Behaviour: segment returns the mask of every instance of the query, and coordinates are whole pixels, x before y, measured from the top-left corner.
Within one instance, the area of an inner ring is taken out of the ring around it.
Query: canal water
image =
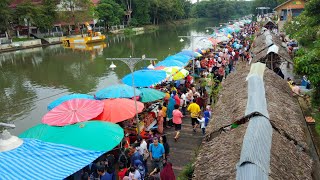
[[[0,54],[0,122],[10,122],[15,124],[16,128],[10,131],[16,135],[41,122],[41,118],[48,112],[47,105],[59,97],[73,93],[82,93],[93,94],[98,90],[102,89],[110,85],[120,82],[121,78],[130,73],[129,69],[126,65],[119,61],[114,61],[114,64],[118,67],[113,70],[109,68],[111,62],[105,58],[126,57],[140,57],[144,55],[149,58],[155,58],[162,60],[169,55],[175,54],[183,49],[191,49],[191,43],[190,39],[185,39],[183,43],[178,36],[195,35],[208,35],[205,28],[218,25],[218,22],[208,21],[199,21],[191,25],[162,26],[159,30],[131,36],[119,35],[111,36],[103,43],[95,44],[87,46],[76,46],[72,48],[66,48],[61,45],[55,45]],[[148,66],[151,62],[143,61],[136,65],[136,69]],[[193,42],[195,48],[202,41],[196,37]]]

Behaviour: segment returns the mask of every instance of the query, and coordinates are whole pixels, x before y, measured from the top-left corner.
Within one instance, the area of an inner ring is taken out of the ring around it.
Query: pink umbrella
[[[163,66],[157,66],[159,67],[155,67],[154,70],[161,70],[167,67]]]
[[[134,100],[126,99],[122,98],[119,98],[115,99],[107,99],[103,100],[104,104],[104,110],[100,115],[92,119],[106,121],[116,123],[129,119],[135,116],[136,114],[136,109]],[[144,104],[140,102],[137,102],[137,113],[141,113],[144,108]]]
[[[73,99],[64,102],[47,113],[42,119],[42,123],[54,126],[62,126],[90,120],[98,115],[102,112],[104,107],[104,103],[100,101],[96,100],[82,99]]]
[[[213,43],[211,44],[216,45],[221,42],[221,41],[217,39],[209,38],[209,40]]]

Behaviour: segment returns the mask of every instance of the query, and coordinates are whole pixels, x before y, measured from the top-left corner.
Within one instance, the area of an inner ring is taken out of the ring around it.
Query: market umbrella
[[[13,136],[8,132],[10,131],[5,130],[1,133],[0,134],[0,155],[1,153],[2,152],[9,151],[14,149],[17,148],[23,144],[23,141],[19,138],[15,136]]]
[[[164,66],[158,66],[157,68],[156,66],[154,70],[161,70],[167,67]]]
[[[196,57],[197,55],[194,51],[190,50],[184,50],[180,52],[175,55],[186,55],[192,57]]]
[[[32,127],[18,136],[21,138],[26,138],[37,139],[42,141],[54,143],[59,144],[63,144],[83,149],[95,151],[102,151],[106,152],[111,150],[120,143],[124,135],[123,129],[119,125],[107,122],[99,121],[85,121],[87,122],[76,123],[78,124],[69,125],[61,127],[56,126],[52,126],[45,124],[39,124]]]
[[[165,79],[166,78],[166,74],[164,71],[158,70],[139,70],[125,76],[122,80],[123,83],[128,85],[133,86],[132,81],[132,74],[134,78],[134,86],[137,87],[148,87],[159,83]]]
[[[221,42],[220,40],[213,38],[209,38],[209,40],[213,43],[211,44],[216,45]]]
[[[134,100],[126,99],[118,98],[120,99],[109,99],[103,100],[104,104],[104,110],[100,115],[93,119],[111,122],[113,123],[117,123],[131,118],[135,116],[136,114],[136,109]],[[140,102],[136,102],[137,104],[137,113],[141,113],[144,108],[144,104]]]
[[[143,88],[139,90],[143,93],[139,96],[141,96],[141,102],[147,103],[145,102],[151,102],[161,99],[165,97],[165,93],[162,92],[155,89],[149,88]]]
[[[171,76],[178,72],[181,68],[182,70],[182,68],[175,66],[171,67],[167,67],[162,70],[166,72],[168,76]]]
[[[173,66],[184,67],[186,64],[180,61],[174,60],[165,60],[163,61],[162,61],[156,64],[156,67],[161,66],[169,67]]]
[[[47,124],[53,126],[62,126],[70,124],[72,124],[89,120],[97,116],[102,112],[104,107],[104,103],[100,101],[96,100],[82,99],[74,99],[64,102],[47,113],[42,119],[42,123]]]
[[[10,151],[2,152],[0,154],[0,179],[6,180],[13,179],[30,179],[34,180],[57,179],[64,179],[69,176],[81,169],[102,155],[106,151],[93,151],[81,149],[74,147],[66,145],[45,142],[35,139],[23,139],[23,144],[17,148]],[[106,139],[104,139],[98,143],[106,142]],[[97,134],[100,136],[98,132]]]
[[[181,69],[181,70],[174,74],[173,76],[173,80],[180,80],[186,77],[186,75],[187,77],[189,73],[190,72],[185,69]]]
[[[171,55],[173,56],[168,56],[168,57],[164,59],[164,61],[168,60],[172,60],[181,61],[179,62],[185,63],[189,62],[192,58],[190,56],[182,55]]]
[[[47,109],[50,110],[64,102],[72,99],[89,99],[94,100],[94,96],[85,94],[73,94],[69,95],[63,96],[52,102],[48,105]]]
[[[108,87],[101,90],[96,93],[96,98],[99,99],[116,98],[131,98],[135,96],[134,93],[134,87],[124,84],[116,84],[118,85],[113,85]],[[137,88],[136,91],[136,96],[139,96],[141,93]]]

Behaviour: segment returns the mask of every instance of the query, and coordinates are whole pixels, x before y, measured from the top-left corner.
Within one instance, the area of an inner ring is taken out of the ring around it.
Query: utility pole
[[[134,90],[134,99],[135,105],[136,121],[138,134],[140,134],[140,129],[138,113],[137,106],[136,93],[136,89],[134,83],[134,74],[133,76],[134,69],[136,64],[142,61],[153,61],[158,59],[156,58],[145,58],[145,55],[144,55],[140,58],[132,58],[131,56],[128,58],[106,58],[106,60],[111,61],[112,61],[112,65],[111,63],[110,67],[112,70],[117,67],[113,64],[113,61],[120,61],[127,65],[129,68],[131,72],[132,80],[132,86]]]

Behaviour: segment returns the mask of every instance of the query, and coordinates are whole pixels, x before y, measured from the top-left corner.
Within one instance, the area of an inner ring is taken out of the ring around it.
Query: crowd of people
[[[257,24],[253,23],[245,25],[239,33],[233,33],[230,41],[224,44],[222,43],[204,53],[202,57],[196,59],[194,63],[190,63],[187,68],[190,72],[184,79],[160,85],[166,96],[158,107],[157,118],[157,125],[148,132],[147,138],[137,135],[135,143],[128,143],[125,137],[119,148],[118,154],[108,153],[78,172],[82,179],[116,180],[116,176],[122,180],[141,180],[145,179],[166,180],[175,180],[176,178],[170,162],[170,146],[167,139],[167,132],[173,127],[175,132],[174,139],[175,144],[180,142],[180,132],[183,128],[183,121],[190,119],[194,135],[199,130],[204,135],[207,126],[211,118],[211,105],[215,103],[215,93],[223,79],[236,70],[235,65],[240,62],[249,62],[253,56],[250,53],[251,42],[250,38],[258,29]],[[191,72],[194,67],[195,72]]]

